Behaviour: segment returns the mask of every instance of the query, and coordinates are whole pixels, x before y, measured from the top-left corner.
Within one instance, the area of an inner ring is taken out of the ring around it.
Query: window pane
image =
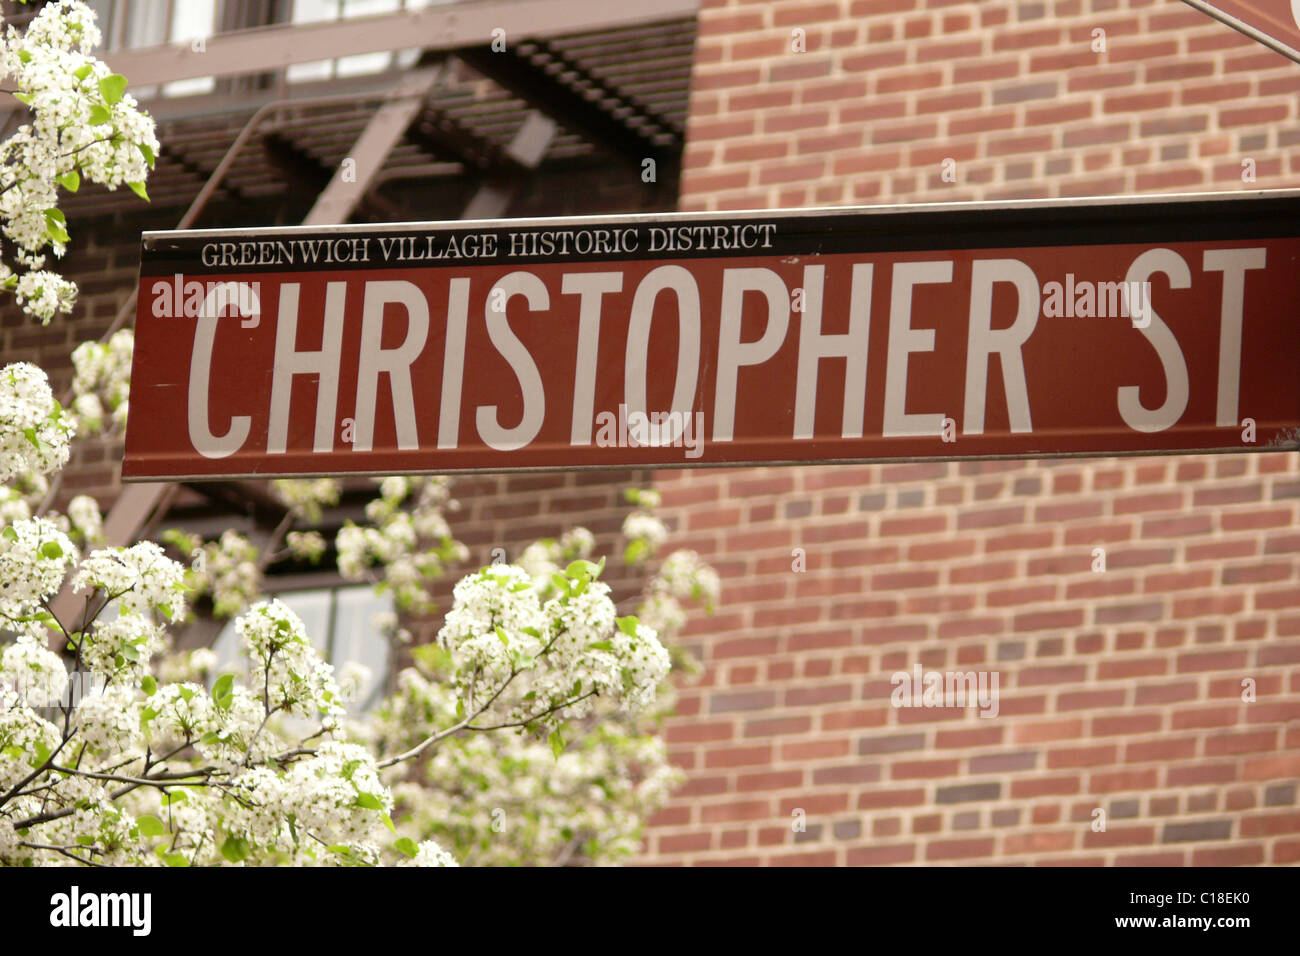
[[[372,706],[381,695],[388,671],[390,648],[379,627],[378,617],[392,610],[391,600],[377,595],[369,588],[351,588],[338,591],[332,662],[337,670],[341,670],[347,662],[363,664],[369,671],[369,677],[359,690],[356,701],[361,709]]]
[[[284,593],[278,598],[302,619],[308,637],[313,645],[322,656],[328,659],[330,643],[330,614],[331,594],[329,590],[322,589]]]
[[[119,15],[126,15],[125,45],[128,48],[150,47],[163,44],[166,39],[169,0],[132,0],[131,3],[119,6]]]

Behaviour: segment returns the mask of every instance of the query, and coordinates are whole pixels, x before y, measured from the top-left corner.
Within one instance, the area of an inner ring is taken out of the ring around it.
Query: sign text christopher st
[[[1300,443],[1300,193],[1246,195],[482,222],[148,233],[143,241],[125,478],[144,479],[968,458],[1296,449]]]

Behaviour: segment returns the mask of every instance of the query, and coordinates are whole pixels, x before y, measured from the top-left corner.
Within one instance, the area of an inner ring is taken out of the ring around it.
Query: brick
[[[989,783],[969,784],[937,788],[935,792],[935,803],[942,804],[997,800],[1001,793],[1001,784],[994,782]]]
[[[994,838],[988,838],[938,840],[929,843],[926,848],[925,859],[929,861],[939,860],[966,859],[993,856]]]
[[[1212,820],[1210,821],[1180,822],[1170,822],[1165,824],[1162,831],[1161,842],[1166,843],[1191,842],[1201,842],[1215,840],[1225,840],[1231,838],[1232,820]]]
[[[912,843],[905,844],[883,845],[851,848],[847,854],[847,863],[852,866],[867,866],[913,862],[916,857],[916,845]]]

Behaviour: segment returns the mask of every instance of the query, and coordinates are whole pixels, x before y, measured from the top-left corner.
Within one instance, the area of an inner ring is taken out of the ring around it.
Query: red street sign
[[[1064,456],[1297,449],[1300,441],[1300,191],[1239,195],[530,220],[150,233],[144,234],[124,478],[147,479]]]
[[[1188,4],[1293,60],[1300,62],[1300,0],[1206,0],[1183,0]]]

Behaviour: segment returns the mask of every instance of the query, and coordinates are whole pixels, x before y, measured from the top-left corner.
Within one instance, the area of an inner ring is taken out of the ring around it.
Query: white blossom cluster
[[[629,618],[618,620],[608,586],[594,578],[599,569],[588,562],[577,562],[578,568],[564,577],[564,591],[542,603],[527,571],[514,565],[491,566],[461,580],[453,590],[454,602],[438,635],[440,645],[450,654],[455,685],[461,693],[465,710],[472,711],[495,699],[493,710],[511,721],[547,729],[591,713],[598,697],[634,712],[650,703],[670,667],[670,657],[653,630]]]
[[[208,590],[212,597],[214,615],[220,618],[231,617],[247,607],[261,595],[261,572],[258,565],[260,550],[245,536],[227,528],[216,541],[203,545],[203,586],[197,590]]]
[[[40,613],[42,602],[58,590],[70,566],[78,562],[78,551],[69,538],[50,518],[39,517],[15,521],[0,531],[0,619],[7,629],[31,630],[29,618]]]
[[[455,506],[449,495],[449,481],[443,477],[390,477],[380,480],[380,496],[367,504],[366,513],[370,524],[362,526],[347,522],[335,539],[340,574],[351,580],[368,580],[375,571],[377,583],[392,592],[397,609],[404,612],[425,613],[433,608],[427,587],[431,581],[443,575],[450,564],[466,560],[468,552],[464,545],[455,540],[443,512]]]
[[[641,512],[635,512],[625,518],[622,529],[622,533],[627,542],[624,553],[624,562],[633,566],[643,565],[654,556],[660,545],[668,538],[668,529],[657,516]]]
[[[84,342],[73,351],[72,358],[75,372],[72,386],[73,398],[71,410],[79,434],[97,434],[103,431],[119,431],[125,427],[129,406],[129,380],[134,346],[132,329],[118,330],[105,342]]]
[[[595,538],[587,528],[577,526],[564,533],[559,540],[547,538],[529,544],[519,556],[518,564],[530,575],[534,586],[542,597],[548,597],[554,588],[552,577],[574,560],[589,558],[595,549]]]
[[[103,519],[97,502],[93,497],[86,495],[77,495],[67,505],[67,514],[74,537],[81,545],[94,545],[103,543]]]
[[[72,579],[74,593],[82,590],[101,591],[118,611],[115,619],[100,622],[84,636],[79,650],[88,667],[110,680],[138,681],[148,673],[151,659],[166,646],[166,636],[162,621],[181,620],[185,615],[184,568],[166,556],[157,543],[145,541],[128,548],[105,548],[95,550],[82,562]]]
[[[341,489],[337,480],[328,478],[314,479],[278,479],[273,483],[277,493],[281,499],[296,515],[309,522],[314,523],[321,521],[324,508],[336,505],[339,500]]]
[[[400,830],[414,840],[434,838],[466,863],[477,865],[550,865],[581,861],[597,865],[618,863],[639,852],[644,820],[663,805],[684,775],[667,761],[666,749],[659,737],[608,721],[556,757],[548,745],[511,733],[459,738],[438,750],[414,779],[393,784]]]
[[[0,277],[26,312],[48,323],[54,315],[69,311],[77,293],[74,284],[45,268],[45,249],[61,257],[69,240],[65,218],[58,208],[58,188],[76,191],[83,179],[114,189],[123,182],[145,197],[144,184],[158,150],[153,121],[125,91],[126,83],[90,52],[101,40],[93,11],[80,0],[61,0],[45,5],[22,31],[12,24],[0,39],[0,67],[14,88],[14,97],[30,110],[30,122],[19,126],[0,146],[0,232],[13,246],[13,260],[24,269],[17,274],[7,262]]]
[[[16,488],[0,484],[0,527],[18,520],[29,518],[31,514],[31,505],[26,496]]]
[[[292,554],[298,559],[309,561],[314,564],[319,562],[329,546],[320,532],[312,531],[303,532],[291,531],[286,534],[286,544]]]
[[[377,813],[386,815],[393,805],[392,795],[380,779],[372,754],[362,745],[329,741],[323,744],[314,755],[294,763],[287,772],[278,772],[267,767],[257,767],[233,778],[231,788],[236,799],[228,802],[222,828],[256,847],[282,852],[294,858],[294,862],[357,862],[374,864],[379,859],[379,848],[373,842]],[[320,855],[317,842],[324,834],[330,837],[331,854],[337,846],[348,848],[342,860]]]
[[[26,474],[44,475],[59,469],[68,461],[69,442],[75,430],[73,424],[53,395],[45,372],[31,363],[15,363],[0,369],[0,482],[7,482],[14,477]]]
[[[341,715],[340,693],[333,675],[333,668],[321,659],[305,633],[304,625],[296,613],[277,599],[257,603],[236,621],[236,630],[250,663],[249,685],[262,689],[268,709],[305,717],[320,715],[331,721]]]

